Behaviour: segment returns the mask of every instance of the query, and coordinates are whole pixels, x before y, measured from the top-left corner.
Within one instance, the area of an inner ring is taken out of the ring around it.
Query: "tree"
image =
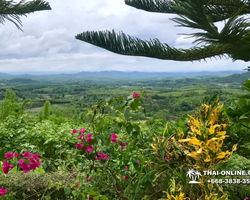
[[[26,0],[22,0],[18,3],[12,0],[0,0],[0,23],[3,24],[4,24],[6,20],[10,21],[15,24],[18,29],[21,30],[22,24],[20,17],[23,16],[28,16],[26,15],[37,11],[47,10],[51,10],[49,3],[42,0],[35,0],[27,2],[24,1]]]
[[[189,49],[177,49],[159,41],[158,39],[151,39],[147,41],[127,35],[122,32],[116,33],[114,30],[110,31],[87,31],[80,34],[76,35],[76,39],[83,41],[121,55],[138,56],[142,56],[166,60],[185,61],[196,61],[217,56],[221,57],[226,55],[230,57],[233,61],[237,60],[250,61],[250,23],[249,19],[244,16],[250,13],[250,0],[125,0],[125,3],[130,6],[147,11],[152,12],[177,14],[177,17],[172,18],[171,20],[177,23],[178,26],[201,30],[200,32],[193,33],[188,35],[195,38],[196,45]],[[214,22],[225,21],[225,25],[220,32]]]
[[[42,111],[42,119],[44,119],[48,120],[50,115],[50,102],[48,101],[46,101],[43,106]]]
[[[17,98],[15,93],[9,89],[7,89],[5,93],[5,98],[4,98],[0,108],[0,120],[4,120],[7,117],[11,115],[18,115],[22,113],[23,113],[22,107],[19,106],[17,102]]]

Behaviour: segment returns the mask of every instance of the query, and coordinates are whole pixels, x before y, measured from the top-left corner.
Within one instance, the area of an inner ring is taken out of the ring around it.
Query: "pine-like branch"
[[[239,9],[244,5],[245,5],[245,9],[243,10],[242,15],[250,13],[250,3],[244,0],[207,0],[205,5],[204,3],[204,10],[206,14],[211,16],[213,22],[216,22],[224,20],[229,18],[235,11]],[[125,0],[125,4],[132,7],[146,11],[151,12],[163,13],[176,14],[176,12],[173,8],[174,3],[183,2],[185,3],[188,0]]]
[[[15,24],[17,28],[21,30],[22,24],[20,17],[23,16],[27,16],[27,14],[34,13],[32,12],[47,10],[51,10],[49,3],[42,0],[35,0],[27,2],[24,1],[26,0],[23,0],[18,3],[12,0],[0,0],[0,23],[4,24],[6,20],[10,21]]]
[[[86,42],[91,44],[105,49],[117,54],[133,56],[141,56],[145,57],[161,59],[165,60],[186,61],[197,61],[208,58],[218,56],[222,56],[230,52],[230,45],[211,45],[202,47],[198,47],[187,49],[177,49],[170,46],[166,44],[162,44],[158,39],[154,39],[149,41],[145,41],[135,37],[132,37],[121,32],[118,34],[113,30],[111,31],[89,31],[76,35],[76,39]]]
[[[170,0],[125,0],[125,4],[135,8],[150,12],[167,13],[174,13],[172,6],[173,2]]]

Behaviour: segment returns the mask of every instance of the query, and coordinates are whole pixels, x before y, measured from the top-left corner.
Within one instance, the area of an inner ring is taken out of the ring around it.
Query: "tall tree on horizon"
[[[26,2],[25,0],[22,0],[19,2],[18,3],[12,0],[0,0],[0,23],[3,24],[7,21],[6,20],[11,22],[15,24],[18,29],[22,31],[22,27],[21,16],[27,16],[27,14],[34,13],[32,12],[47,10],[51,10],[51,8],[48,2],[41,0],[35,0]]]
[[[233,60],[242,60],[246,62],[250,61],[250,19],[245,16],[250,13],[250,0],[125,0],[125,4],[144,11],[170,14],[175,14],[178,16],[171,19],[173,21],[179,26],[199,30],[198,32],[190,34],[186,34],[195,39],[195,46],[189,49],[178,49],[161,42],[157,39],[143,40],[139,38],[127,35],[122,32],[116,33],[114,30],[110,31],[86,31],[75,36],[76,39],[83,41],[121,55],[140,56],[166,60],[185,61],[198,61],[206,58],[227,56]],[[226,23],[220,32],[214,23],[223,21]]]

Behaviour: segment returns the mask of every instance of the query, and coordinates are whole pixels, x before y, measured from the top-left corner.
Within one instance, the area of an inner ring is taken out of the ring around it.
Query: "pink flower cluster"
[[[139,94],[135,92],[133,94],[133,98],[139,98]]]
[[[98,161],[105,160],[109,159],[109,156],[105,154],[104,154],[101,152],[100,151],[97,155],[100,157],[96,157],[97,162]]]
[[[40,166],[41,165],[40,160],[37,154],[32,154],[27,151],[23,154],[22,155],[26,158],[24,159],[28,159],[26,161],[21,159],[19,161],[19,165],[23,170],[24,173],[30,172],[28,171],[32,169],[34,170]]]
[[[21,155],[27,160],[25,161],[22,159],[19,160],[19,165],[23,170],[24,173],[26,173],[30,170],[32,169],[34,170],[41,165],[40,160],[37,154],[32,154],[27,151]],[[5,174],[8,174],[10,168],[13,168],[13,165],[9,164],[7,161],[3,161],[3,164],[2,169]],[[13,158],[14,157],[18,157],[22,156],[17,154],[17,153],[10,152],[10,154],[8,151],[5,155],[5,159],[6,158],[9,160]]]
[[[31,169],[35,170],[35,169],[41,165],[40,160],[37,154],[32,154],[27,151],[21,156],[23,156],[25,160],[21,159],[19,161],[19,165],[23,170],[24,173],[26,173]],[[6,161],[3,161],[3,164],[2,169],[4,173],[4,174],[8,174],[10,168],[14,168],[12,167],[14,166]],[[9,160],[13,158],[14,157],[20,157],[21,155],[16,153],[10,152],[6,152],[5,157],[5,158]],[[7,189],[1,188],[0,191],[0,196],[4,196],[6,194],[8,190]]]
[[[84,149],[88,152],[92,152],[92,148],[94,147],[90,146],[85,146],[84,148],[83,143],[83,142],[85,138],[84,131],[85,133],[85,129],[84,128],[80,129],[79,133],[80,131],[81,135],[77,138],[82,141],[81,143],[77,143],[76,142],[75,147],[81,149],[86,148]],[[90,133],[86,135],[86,141],[90,143],[92,142],[92,137],[91,139],[92,134]],[[77,130],[75,129],[73,129],[72,134],[78,133],[77,132]]]
[[[3,164],[2,169],[4,173],[4,174],[8,174],[10,168],[13,168],[13,165],[9,164],[7,161],[3,161]]]
[[[0,190],[0,196],[4,196],[7,192],[9,190],[2,188]]]
[[[117,135],[113,133],[111,136],[111,138],[110,138],[113,143],[117,143],[118,142],[117,138],[118,136]],[[126,147],[126,143],[124,142],[120,142],[121,149],[123,150],[124,148],[125,145]]]
[[[86,132],[85,131],[84,127],[83,129],[82,127],[79,132],[82,133]],[[78,130],[74,129],[73,128],[72,135],[76,133],[78,132],[76,131]]]

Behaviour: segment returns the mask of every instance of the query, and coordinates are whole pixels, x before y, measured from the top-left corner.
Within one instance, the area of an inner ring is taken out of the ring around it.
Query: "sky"
[[[111,71],[109,70],[125,71],[166,72],[191,71],[212,71],[241,70],[247,66],[247,63],[239,61],[234,62],[230,59],[218,59],[213,58],[206,61],[184,62],[161,60],[143,57],[127,56],[119,55],[106,50],[75,39],[75,35],[87,31],[115,30],[117,32],[122,31],[127,34],[147,40],[157,38],[162,42],[178,48],[188,48],[193,46],[191,39],[178,34],[183,33],[192,33],[191,29],[175,27],[175,23],[169,19],[176,16],[170,14],[152,13],[136,9],[125,4],[123,0],[76,0],[72,1],[66,0],[48,0],[52,8],[52,11],[40,11],[21,18],[23,23],[23,33],[19,30],[10,21],[0,25],[0,72],[10,73],[33,72],[51,72],[56,73],[65,72],[67,73],[85,71]],[[219,27],[223,24],[218,24]]]

